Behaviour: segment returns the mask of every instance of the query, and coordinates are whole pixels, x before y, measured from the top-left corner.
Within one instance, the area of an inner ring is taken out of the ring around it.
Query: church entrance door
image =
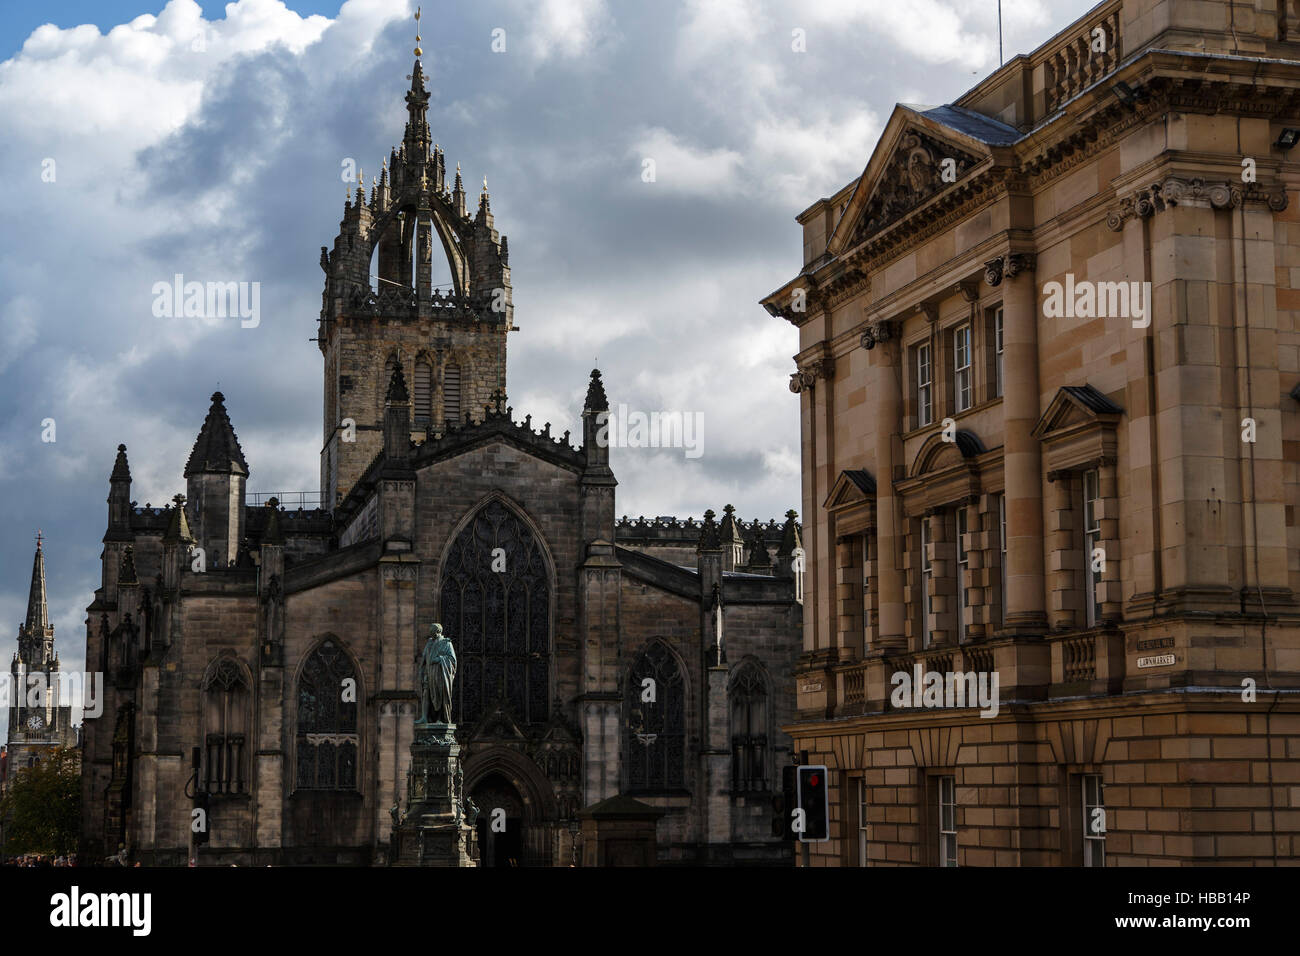
[[[478,782],[471,792],[471,798],[479,810],[476,827],[481,866],[490,867],[524,866],[525,827],[524,804],[517,790],[505,777],[493,772]]]

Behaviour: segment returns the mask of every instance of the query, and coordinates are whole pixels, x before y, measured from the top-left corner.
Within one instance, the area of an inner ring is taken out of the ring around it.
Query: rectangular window
[[[930,344],[923,344],[916,347],[917,413],[917,426],[921,427],[931,424],[933,420],[933,390],[931,352]]]
[[[954,392],[955,412],[962,412],[969,409],[972,405],[971,340],[971,328],[968,323],[957,328],[953,334]]]
[[[1102,778],[1100,774],[1085,774],[1082,778],[1083,812],[1083,866],[1088,867],[1101,867],[1105,865],[1105,840],[1106,824],[1102,785]]]
[[[924,647],[930,647],[930,627],[931,603],[930,590],[932,578],[932,567],[929,555],[930,534],[928,518],[922,517],[920,521],[921,571],[921,633]]]
[[[951,775],[938,776],[939,790],[939,821],[939,865],[943,867],[957,867],[957,843],[955,813],[955,777]]]
[[[1000,577],[1000,616],[1003,627],[1006,620],[1007,592],[1007,529],[1006,500],[1005,493],[998,495],[999,544],[1000,552],[1000,561],[999,565]]]
[[[992,322],[994,357],[994,384],[993,397],[1003,396],[1004,379],[1003,374],[1003,351],[1004,347],[1003,334],[1003,308],[1000,306],[995,309]]]
[[[1084,569],[1087,617],[1087,626],[1096,626],[1101,618],[1101,609],[1098,597],[1102,573],[1100,569],[1104,561],[1104,553],[1100,546],[1100,513],[1099,472],[1093,468],[1083,474],[1084,542]]]
[[[857,818],[858,828],[858,866],[863,867],[868,865],[868,859],[867,848],[868,844],[867,827],[867,787],[864,779],[859,778],[857,782],[858,812]]]
[[[957,559],[956,566],[957,622],[956,627],[959,643],[963,643],[966,638],[965,612],[967,604],[967,597],[965,585],[965,574],[968,564],[968,553],[965,546],[964,538],[968,530],[968,508],[960,505],[956,511],[956,547]]]

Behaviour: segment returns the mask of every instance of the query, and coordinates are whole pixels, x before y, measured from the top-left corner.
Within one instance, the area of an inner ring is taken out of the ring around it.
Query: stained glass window
[[[298,687],[297,742],[297,789],[330,790],[352,790],[357,788],[357,760],[359,747],[355,671],[350,659],[340,646],[331,640],[326,640],[313,652],[304,665]],[[344,694],[348,685],[354,692]]]
[[[542,549],[521,517],[498,500],[485,504],[452,543],[441,577],[441,624],[456,648],[459,661],[453,719],[464,726],[478,721],[487,709],[500,702],[520,723],[538,723],[547,720],[549,699],[550,607],[549,577]]]
[[[628,719],[624,751],[630,789],[634,791],[659,791],[682,788],[685,784],[685,684],[675,657],[665,645],[657,641],[650,644],[637,659],[630,672],[626,693]]]

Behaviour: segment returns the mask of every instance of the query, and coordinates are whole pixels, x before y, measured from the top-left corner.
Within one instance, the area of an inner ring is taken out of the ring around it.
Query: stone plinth
[[[455,739],[455,724],[416,724],[411,750],[405,815],[395,817],[392,840],[394,866],[429,866],[472,867],[477,865],[477,847],[472,822],[465,813],[460,748]],[[470,807],[470,816],[477,816],[477,811]]]

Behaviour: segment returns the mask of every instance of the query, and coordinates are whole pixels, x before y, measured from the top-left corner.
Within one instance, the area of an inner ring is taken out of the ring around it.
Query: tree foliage
[[[52,855],[67,855],[76,851],[79,832],[81,799],[80,760],[76,749],[60,748],[43,759],[35,766],[19,770],[0,802],[0,819],[5,825],[5,852],[9,855],[36,853]]]

